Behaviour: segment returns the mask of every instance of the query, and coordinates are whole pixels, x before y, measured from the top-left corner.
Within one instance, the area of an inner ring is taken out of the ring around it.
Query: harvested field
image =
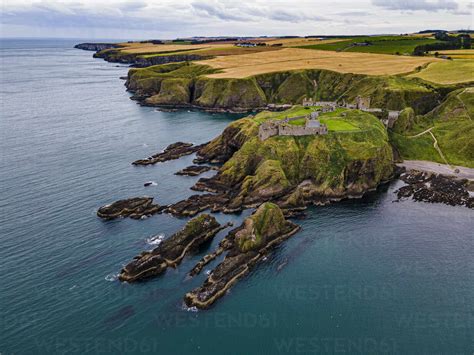
[[[456,50],[446,50],[438,51],[439,55],[448,56],[454,59],[474,59],[474,49],[460,49]],[[436,52],[431,52],[432,55]]]
[[[430,57],[409,57],[362,53],[321,51],[292,48],[285,48],[278,51],[265,52],[235,56],[226,56],[198,62],[201,64],[208,65],[213,68],[222,70],[223,72],[207,75],[212,78],[242,78],[265,73],[301,69],[322,69],[340,72],[373,75],[392,75],[413,72],[417,67],[443,60]]]
[[[149,43],[121,43],[122,46],[121,51],[125,53],[131,53],[135,54],[146,53],[153,53],[174,52],[188,50],[195,50],[207,48],[218,47],[232,47],[232,44],[217,44],[219,45],[209,43],[192,45],[188,44],[160,44],[156,45]]]
[[[312,38],[276,38],[264,41],[264,42],[270,45],[281,43],[283,47],[294,47],[311,45],[326,44],[334,43],[344,41],[344,39],[329,39],[323,40]]]
[[[432,82],[440,84],[453,84],[467,82],[474,82],[474,60],[464,59],[459,59],[457,60],[445,60],[431,64],[426,68],[417,73],[409,75],[409,77],[417,77]]]

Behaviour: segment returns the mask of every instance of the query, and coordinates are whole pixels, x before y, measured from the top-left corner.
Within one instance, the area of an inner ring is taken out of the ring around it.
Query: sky
[[[160,0],[1,0],[0,37],[37,37],[109,39],[169,39],[181,37],[199,36],[320,35],[337,35],[407,33],[428,29],[474,29],[473,4],[471,0],[322,0],[315,1],[305,0],[182,0],[178,1]]]

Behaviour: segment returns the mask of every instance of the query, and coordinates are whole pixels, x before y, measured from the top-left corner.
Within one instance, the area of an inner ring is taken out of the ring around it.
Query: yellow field
[[[123,43],[119,44],[124,47],[120,50],[125,53],[132,53],[136,54],[145,53],[154,53],[171,52],[185,50],[193,50],[216,47],[222,48],[223,47],[232,47],[232,44],[209,44],[211,43],[203,44],[188,45],[172,44],[162,44],[156,45],[149,43]]]
[[[236,56],[232,55],[198,62],[218,69],[222,69],[221,73],[207,75],[213,78],[242,78],[259,74],[289,70],[308,69],[323,69],[341,72],[374,75],[391,75],[412,72],[418,67],[431,62],[443,61],[432,57],[415,57],[349,52],[339,52],[310,50],[294,48],[285,48],[278,51],[254,53]]]
[[[409,75],[411,77],[417,77],[432,82],[442,84],[453,84],[474,81],[474,60],[445,60],[431,64],[426,68],[415,74]]]
[[[257,47],[242,48],[234,46],[233,42],[224,43],[222,42],[198,44],[163,44],[155,45],[151,43],[141,43],[137,42],[129,43],[120,43],[120,51],[132,54],[145,54],[160,53],[193,50],[204,50],[217,51],[217,55],[229,55],[224,50],[228,49],[233,50],[238,54],[249,52],[249,53],[267,51],[281,49],[281,47],[270,47],[272,44],[281,43],[283,47],[290,47],[315,44],[332,43],[341,41],[341,39],[322,40],[306,38],[284,38],[280,39],[276,38],[264,38],[260,39],[249,40],[255,42],[263,42],[268,44],[268,47],[261,46]]]
[[[264,42],[270,45],[280,43],[285,47],[294,47],[310,45],[321,44],[326,44],[344,41],[344,39],[333,39],[321,40],[313,38],[271,38],[273,39],[264,40]]]
[[[445,55],[450,57],[454,59],[474,59],[474,49],[459,49],[457,50],[448,50],[438,51],[439,55]],[[429,53],[433,54],[436,52],[431,52]]]

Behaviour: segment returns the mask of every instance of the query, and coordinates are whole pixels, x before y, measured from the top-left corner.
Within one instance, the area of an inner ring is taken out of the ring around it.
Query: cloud
[[[217,0],[211,1],[201,1],[203,0],[191,3],[192,8],[196,10],[199,14],[226,21],[237,21],[244,22],[259,21],[263,19],[272,20],[282,22],[315,21],[327,21],[327,19],[323,17],[314,15],[309,15],[302,11],[288,10],[287,6],[279,8],[271,7],[267,5],[254,6],[243,3],[245,2],[236,3],[230,3]]]
[[[155,17],[147,17],[137,12],[148,5],[144,2],[136,1],[128,4],[123,3],[109,8],[105,7],[96,8],[92,7],[87,7],[79,3],[69,4],[66,6],[59,3],[45,3],[47,2],[36,3],[30,6],[18,7],[12,8],[2,13],[1,20],[1,24],[20,25],[26,25],[41,28],[93,28],[120,29],[127,28],[133,30],[152,30],[159,31],[165,29],[178,29],[186,23],[190,26],[196,24],[191,17],[181,16],[178,21],[175,17],[168,18],[165,16],[161,16],[158,22]],[[156,11],[165,14],[170,12],[163,8]]]
[[[251,19],[247,16],[239,15],[239,11],[232,11],[232,9],[228,8],[217,2],[210,3],[200,2],[195,2],[190,5],[200,13],[204,14],[210,17],[214,17],[223,20],[244,21],[248,21]]]
[[[379,7],[385,8],[389,10],[414,11],[424,11],[435,12],[441,10],[458,10],[458,5],[456,1],[450,0],[437,0],[433,1],[423,0],[372,0],[372,4]]]
[[[124,12],[141,10],[147,7],[149,5],[144,1],[128,1],[126,2],[117,6]]]

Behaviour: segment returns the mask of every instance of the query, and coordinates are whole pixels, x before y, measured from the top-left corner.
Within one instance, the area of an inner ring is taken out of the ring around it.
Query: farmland
[[[460,49],[456,50],[446,50],[438,51],[439,56],[448,56],[453,59],[474,59],[474,49]],[[434,55],[434,52],[430,53]]]
[[[464,59],[459,59],[457,60],[436,62],[428,65],[428,67],[415,74],[409,75],[411,77],[416,77],[428,81],[440,84],[453,84],[465,82],[474,82],[474,60]]]
[[[387,54],[411,54],[416,46],[438,42],[437,40],[430,38],[410,36],[380,36],[376,37],[369,36],[365,37],[359,37],[346,40],[338,41],[331,43],[327,43],[307,45],[298,48],[333,51],[356,52],[368,53]],[[358,45],[356,44],[369,43],[369,45]]]
[[[199,62],[221,71],[207,76],[213,78],[243,78],[259,74],[289,70],[310,69],[323,69],[346,73],[377,75],[393,75],[412,72],[418,67],[441,60],[430,57],[404,57],[376,54],[322,51],[293,48],[285,48],[278,51],[256,53],[237,56],[218,57]]]

